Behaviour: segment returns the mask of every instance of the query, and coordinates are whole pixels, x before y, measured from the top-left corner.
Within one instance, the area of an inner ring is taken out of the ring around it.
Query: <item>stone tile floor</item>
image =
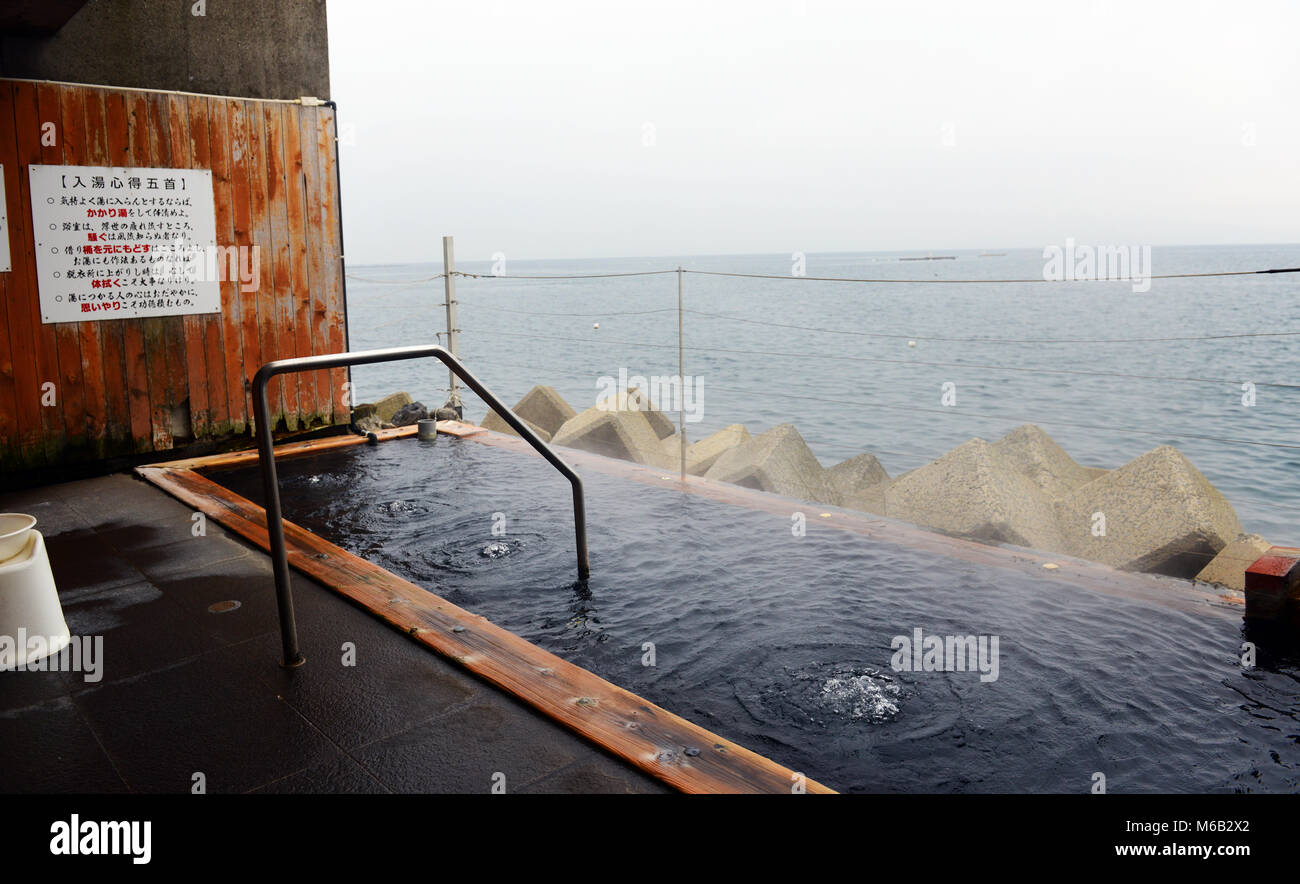
[[[496,774],[504,774],[507,792],[659,793],[669,789],[422,647],[302,574],[293,574],[300,641],[308,662],[298,670],[281,669],[272,571],[266,554],[207,519],[205,536],[194,536],[191,509],[152,486],[126,473],[0,494],[0,510],[32,513],[46,542],[68,625],[74,636],[103,636],[103,679],[93,683],[72,672],[0,672],[0,793],[189,792],[199,773],[210,793],[487,793]],[[355,665],[345,667],[343,645],[355,645]],[[235,609],[216,614],[211,606],[236,601]]]

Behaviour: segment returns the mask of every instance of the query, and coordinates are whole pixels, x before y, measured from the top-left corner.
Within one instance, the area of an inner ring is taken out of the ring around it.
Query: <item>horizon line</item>
[[[530,262],[557,261],[640,260],[733,257],[768,257],[788,254],[781,252],[710,252],[683,254],[629,255],[546,257],[518,257],[507,260]],[[952,248],[915,248],[911,249],[806,251],[804,255],[876,255],[919,252],[934,253],[1037,251],[1057,243],[1049,243],[1044,246],[995,246]],[[1215,243],[1139,243],[1154,248],[1194,248],[1236,246],[1264,246],[1271,247],[1300,246],[1300,242],[1219,242]],[[434,259],[354,263],[352,267],[404,266],[418,264],[442,264],[441,257]],[[463,263],[492,263],[492,258],[478,259],[465,259]]]

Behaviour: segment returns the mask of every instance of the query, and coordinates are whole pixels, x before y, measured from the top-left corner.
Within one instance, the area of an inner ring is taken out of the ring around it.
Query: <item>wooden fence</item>
[[[0,152],[11,237],[12,271],[0,274],[0,469],[10,471],[172,449],[182,444],[252,433],[249,379],[262,363],[274,359],[344,351],[345,319],[333,109],[327,106],[0,79]],[[244,291],[238,279],[222,280],[220,314],[42,324],[33,243],[28,164],[191,168],[212,170],[218,246],[260,247],[260,276],[255,290]],[[346,371],[340,369],[276,378],[269,391],[275,423],[292,432],[347,421]]]

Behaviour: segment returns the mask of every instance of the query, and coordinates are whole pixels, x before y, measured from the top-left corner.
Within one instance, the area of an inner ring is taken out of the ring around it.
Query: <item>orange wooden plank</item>
[[[267,209],[272,253],[263,256],[271,265],[276,347],[275,352],[276,360],[297,356],[294,326],[292,263],[288,224],[284,123],[280,104],[266,103],[261,107],[265,140],[265,156],[267,191]],[[279,377],[286,429],[292,432],[299,429],[299,386],[297,374],[292,374]]]
[[[172,469],[206,469],[257,464],[259,453],[256,448],[156,463],[151,466]],[[274,449],[277,462],[282,459],[334,449],[366,444],[371,441],[368,437],[348,433],[339,435],[277,445]],[[438,434],[462,438],[483,434],[506,437],[502,434],[494,434],[476,425],[453,420],[435,422]],[[418,428],[416,424],[373,431],[376,441],[383,442],[418,435]]]
[[[57,326],[41,322],[38,282],[35,273],[35,243],[32,232],[30,179],[24,168],[18,180],[20,212],[9,216],[14,236],[11,246],[14,263],[13,280],[24,287],[34,350],[37,389],[32,395],[41,397],[45,383],[53,383],[56,397],[54,405],[46,405],[40,397],[41,441],[44,462],[52,464],[60,460],[67,439],[62,400],[58,398],[59,371]],[[13,82],[17,156],[20,166],[45,163],[41,141],[41,116],[38,111],[38,95],[36,85],[29,82]],[[19,390],[19,397],[28,394]]]
[[[40,396],[36,332],[40,317],[32,283],[29,203],[22,199],[26,174],[18,148],[18,126],[29,121],[18,109],[17,84],[0,82],[0,163],[4,168],[6,214],[10,221],[11,272],[0,274],[0,299],[7,308],[0,318],[0,328],[7,328],[7,349],[10,368],[4,375],[12,381],[15,429],[9,463],[34,468],[45,463],[44,426]],[[34,100],[27,94],[27,111],[34,111]],[[7,443],[11,437],[0,433],[0,442]]]
[[[84,459],[88,450],[86,407],[82,376],[81,340],[77,323],[55,323],[58,368],[59,372],[55,392],[57,402],[61,404],[65,430],[63,456],[69,460]],[[42,124],[53,123],[53,144],[42,143],[42,164],[65,164],[64,146],[67,141],[67,132],[63,120],[61,88],[57,85],[42,83],[38,85],[38,112]]]
[[[267,154],[264,119],[260,102],[246,101],[245,106],[249,147],[248,161],[251,228],[250,233],[259,251],[259,267],[260,275],[257,293],[257,306],[260,362],[255,365],[245,365],[245,370],[251,377],[263,363],[276,359],[278,354],[275,293],[273,269],[275,252],[268,213]],[[273,430],[279,425],[285,412],[284,379],[276,376],[267,385],[267,395]]]
[[[92,457],[101,457],[105,454],[106,400],[104,380],[101,334],[98,322],[81,322],[70,324],[79,341],[80,363],[77,367],[83,400],[86,440]],[[69,165],[87,165],[85,106],[85,89],[79,86],[65,85],[60,88],[60,98],[62,122],[63,163]],[[70,366],[61,364],[66,373]]]
[[[213,469],[258,464],[259,452],[255,449],[240,450],[152,464],[151,466],[172,469]],[[309,454],[367,444],[371,441],[367,437],[349,433],[340,435],[283,444],[275,446],[275,454],[277,461]],[[377,441],[381,442],[418,435],[418,428],[412,425],[374,431]],[[440,432],[443,424],[449,422],[439,422]]]
[[[173,347],[179,346],[179,352],[173,354],[182,360],[184,385],[177,393],[188,400],[192,434],[194,439],[207,438],[210,421],[208,399],[207,363],[203,317],[197,313],[168,318],[179,325],[179,338],[173,342]],[[170,167],[186,169],[194,167],[191,152],[192,140],[189,131],[189,112],[186,97],[178,94],[166,95],[170,140]]]
[[[34,354],[27,352],[20,337],[23,331],[31,332],[22,313],[26,294],[25,287],[21,294],[12,273],[0,273],[0,466],[6,471],[23,467],[25,459],[24,452],[35,443],[27,437],[31,427],[39,424],[39,413],[27,414],[25,422],[19,413],[18,378],[27,363],[29,375],[34,366]],[[5,210],[7,218],[16,220],[21,208],[16,199],[19,195],[14,128],[13,96],[11,83],[0,82],[0,164],[4,166]],[[10,256],[15,261],[22,260],[19,254]],[[10,232],[11,251],[13,237]]]
[[[184,168],[188,166],[188,114],[175,115],[177,95],[160,94],[151,96],[151,120],[155,113],[161,122],[156,133],[151,132],[151,154],[154,158],[154,165],[165,168]],[[185,320],[183,316],[168,316],[163,318],[163,337],[168,369],[167,377],[169,385],[168,398],[169,413],[174,413],[189,403],[189,396],[187,338]],[[172,438],[173,447],[180,440]],[[190,429],[192,434],[193,423],[191,418]]]
[[[157,317],[148,321],[156,328],[155,337],[146,354],[150,364],[150,387],[155,450],[169,449],[175,446],[172,417],[175,410],[184,398],[186,384],[183,322],[180,317]],[[172,166],[171,151],[172,147],[171,134],[172,124],[169,97],[161,92],[145,95],[148,108],[149,167],[165,168]]]
[[[115,320],[111,323],[120,330],[125,382],[125,398],[127,443],[122,447],[131,451],[138,451],[151,442],[150,411],[142,324],[135,320]],[[104,94],[108,163],[115,166],[133,166],[128,105],[128,100],[121,92],[106,90]]]
[[[325,291],[325,247],[322,235],[323,215],[321,207],[320,162],[316,131],[316,107],[299,107],[298,112],[303,159],[310,286],[312,355],[328,353],[327,310]],[[332,422],[332,376],[328,370],[318,370],[314,376],[316,395],[316,411],[322,422]]]
[[[224,385],[227,406],[228,432],[238,434],[244,433],[247,425],[246,398],[243,377],[243,347],[239,289],[241,284],[238,265],[232,272],[228,263],[223,262],[226,274],[220,285],[222,310],[220,317],[224,359]],[[208,99],[210,158],[212,162],[217,241],[220,248],[236,247],[234,229],[231,178],[231,142],[229,137],[228,102],[222,99]]]
[[[145,345],[146,376],[148,380],[151,438],[148,450],[165,450],[173,447],[170,407],[171,391],[164,319],[159,317],[140,319]],[[153,97],[146,93],[138,93],[133,97],[139,102],[133,117],[132,148],[135,165],[143,168],[159,165],[156,158],[161,140],[158,130],[160,122]]]
[[[253,225],[250,200],[249,121],[245,102],[233,99],[227,102],[229,126],[231,198],[235,244],[244,249],[251,249],[253,245],[252,233]],[[245,392],[247,420],[251,429],[255,412],[251,405],[250,381],[257,368],[264,362],[258,331],[258,301],[256,287],[246,291],[242,285],[239,292],[243,362],[241,368],[241,387]],[[261,286],[260,274],[254,284]]]
[[[92,457],[101,458],[108,454],[106,445],[108,414],[107,401],[108,397],[103,358],[103,333],[100,321],[75,323],[80,341],[81,367],[88,440]],[[93,91],[80,86],[64,85],[61,95],[64,124],[64,163],[71,165],[89,165],[90,148],[88,141],[86,118],[87,97]]]
[[[99,330],[102,352],[102,369],[105,403],[105,455],[127,454],[132,450],[124,327],[126,320],[112,319],[93,323]],[[86,160],[89,165],[106,166],[112,164],[112,154],[108,141],[109,137],[106,104],[110,95],[116,99],[118,94],[99,89],[86,89],[84,95],[86,115]]]
[[[346,350],[344,326],[345,320],[342,290],[342,234],[336,159],[337,149],[335,115],[333,109],[322,107],[317,109],[317,137],[321,168],[322,235],[325,247],[325,287],[329,352],[338,353]],[[333,376],[331,401],[332,423],[346,423],[350,418],[350,410],[345,393],[349,373],[346,368],[332,369]]]
[[[129,112],[127,95],[119,90],[107,90],[103,91],[105,114],[107,161],[109,165],[125,167],[132,165],[132,159],[128,117]]]
[[[206,372],[205,382],[207,403],[202,437],[219,437],[229,433],[229,406],[227,401],[225,363],[226,355],[223,344],[224,332],[221,316],[216,314],[200,314],[195,317],[201,334]],[[190,141],[190,156],[192,168],[212,169],[210,141],[208,99],[201,96],[187,96],[185,110],[188,116]]]
[[[285,138],[286,202],[288,237],[291,249],[291,266],[293,321],[295,341],[294,356],[312,356],[311,323],[312,316],[310,288],[308,232],[306,228],[305,184],[298,106],[285,104],[278,106],[282,115]],[[321,422],[317,407],[316,372],[298,373],[299,409],[301,425],[305,427]]]
[[[45,463],[35,337],[32,316],[35,306],[28,287],[29,265],[27,261],[30,217],[27,203],[22,200],[21,180],[27,173],[19,159],[15,84],[0,80],[0,163],[4,171],[5,212],[10,221],[8,233],[12,270],[0,274],[0,338],[0,350],[6,354],[7,369],[0,369],[0,385],[10,383],[13,396],[13,425],[8,433],[0,431],[0,461],[8,467],[36,467]],[[6,398],[0,408],[9,407]]]
[[[416,640],[634,766],[684,792],[704,794],[753,793],[791,794],[797,782],[808,793],[833,793],[831,789],[701,727],[532,644],[518,636],[287,521],[284,525],[290,566],[325,584]],[[149,481],[265,549],[269,548],[264,510],[190,470],[145,467],[136,470]]]
[[[150,318],[128,322],[125,340],[128,357],[129,394],[134,448],[137,453],[153,451],[156,443],[155,426],[154,397],[162,395],[161,381],[151,375],[156,360],[160,361],[163,350],[162,339],[162,326],[160,320]],[[139,167],[151,166],[149,130],[149,105],[145,93],[131,92],[124,95],[127,129],[127,140],[123,151],[124,165]],[[156,383],[159,387],[157,391],[153,389]]]

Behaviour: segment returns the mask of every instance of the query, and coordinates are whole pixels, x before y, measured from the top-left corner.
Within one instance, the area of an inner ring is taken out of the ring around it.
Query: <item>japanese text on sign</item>
[[[209,170],[189,169],[30,165],[32,213],[42,322],[52,323],[220,312],[220,285],[210,256],[217,251],[212,177]]]

